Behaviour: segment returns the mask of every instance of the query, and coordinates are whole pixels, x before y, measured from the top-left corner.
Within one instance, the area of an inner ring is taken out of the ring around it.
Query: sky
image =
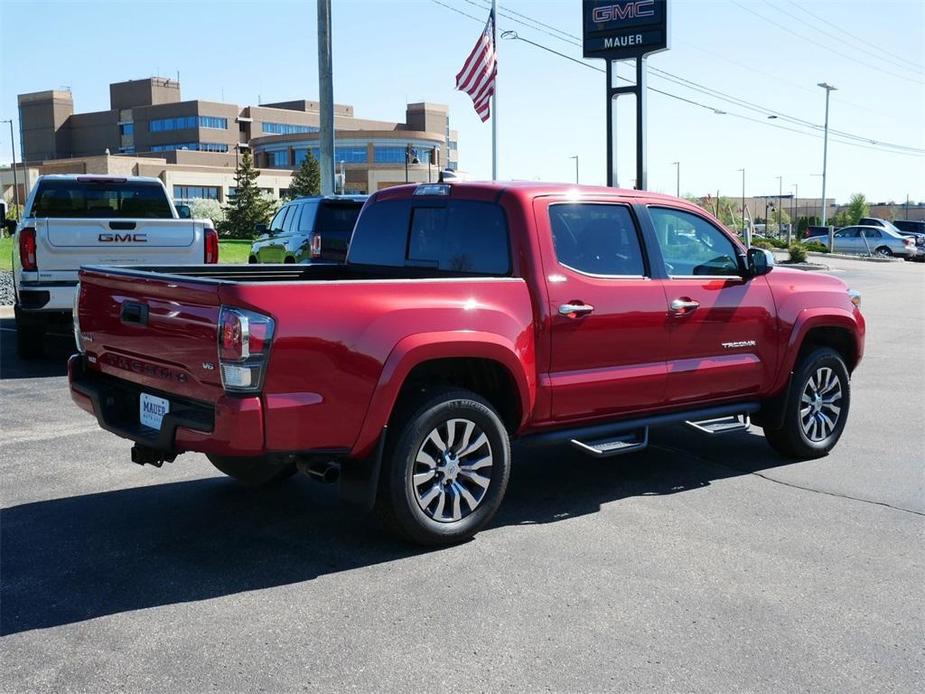
[[[864,138],[851,144],[830,136],[827,196],[842,202],[858,191],[873,201],[925,200],[925,4],[920,1],[671,0],[671,48],[649,57],[649,85],[701,105],[650,92],[648,103],[648,189],[674,194],[679,170],[681,194],[740,196],[744,169],[747,196],[798,192],[800,197],[820,197],[823,146],[820,127],[824,120],[825,91],[815,85],[824,81],[836,86],[830,105],[830,128]],[[0,119],[16,118],[16,94],[69,86],[78,112],[109,109],[108,83],[158,75],[180,79],[183,97],[251,104],[318,96],[316,9],[315,0],[59,2],[0,0]],[[517,39],[499,41],[499,178],[574,182],[577,154],[580,183],[601,184],[605,181],[605,87],[602,61],[581,61],[580,0],[500,0],[499,28],[574,58],[570,60]],[[460,168],[477,178],[491,177],[491,127],[479,121],[466,94],[454,90],[455,76],[482,29],[490,0],[333,0],[334,101],[354,105],[358,117],[402,121],[406,102],[429,101],[450,105],[451,126],[459,131]],[[617,109],[619,184],[634,183],[632,103],[624,98]],[[10,162],[9,126],[0,123],[0,161]],[[882,142],[905,147],[902,152],[886,150]],[[691,82],[713,91],[708,94],[690,88]]]

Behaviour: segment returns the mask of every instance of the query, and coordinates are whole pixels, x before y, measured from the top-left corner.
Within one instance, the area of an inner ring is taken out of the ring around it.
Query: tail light
[[[215,229],[206,228],[204,234],[204,262],[207,264],[214,264],[218,262],[219,254],[219,244],[218,235]]]
[[[904,238],[904,243],[906,246],[913,247],[915,246],[915,240],[907,237],[908,238]]]
[[[19,251],[22,270],[27,271],[37,271],[36,242],[35,228],[27,227],[21,230],[19,234]]]
[[[220,312],[218,335],[218,351],[222,383],[225,390],[229,392],[256,393],[262,388],[270,347],[274,332],[275,322],[271,317],[248,310],[223,306]]]
[[[321,258],[322,250],[322,236],[318,233],[313,233],[310,238],[310,254],[313,259]]]

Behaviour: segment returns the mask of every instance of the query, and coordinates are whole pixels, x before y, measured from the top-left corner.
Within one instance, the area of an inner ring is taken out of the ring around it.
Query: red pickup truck
[[[826,455],[845,427],[850,401],[849,378],[863,355],[865,325],[858,296],[835,277],[775,267],[767,251],[745,248],[709,214],[683,200],[645,192],[579,186],[506,183],[454,183],[396,187],[378,192],[366,203],[353,234],[346,265],[185,266],[150,268],[85,267],[81,272],[75,331],[80,352],[68,363],[72,398],[107,430],[134,441],[133,461],[159,465],[185,451],[203,451],[219,470],[251,486],[279,480],[299,469],[327,482],[338,478],[342,496],[380,511],[388,526],[417,543],[442,544],[467,538],[490,522],[508,483],[512,439],[531,445],[570,445],[599,458],[643,449],[651,426],[683,421],[711,434],[743,430],[754,420],[776,451],[799,460]]]

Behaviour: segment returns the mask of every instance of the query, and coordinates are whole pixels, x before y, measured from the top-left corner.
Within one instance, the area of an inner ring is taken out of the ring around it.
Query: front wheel
[[[296,473],[296,466],[292,463],[279,463],[256,457],[236,457],[209,455],[209,460],[217,469],[245,486],[252,487],[262,487],[287,478]]]
[[[848,371],[840,355],[830,348],[817,348],[807,355],[798,366],[791,380],[786,409],[781,428],[764,428],[765,436],[770,445],[782,455],[802,460],[818,458],[826,455],[837,443],[845,427],[850,405],[850,383]]]
[[[470,538],[485,526],[495,514],[505,493],[510,471],[510,447],[508,435],[503,423],[490,404],[477,395],[466,390],[444,389],[428,394],[395,418],[395,440],[389,442],[384,460],[377,509],[386,526],[404,538],[421,545],[448,545]]]

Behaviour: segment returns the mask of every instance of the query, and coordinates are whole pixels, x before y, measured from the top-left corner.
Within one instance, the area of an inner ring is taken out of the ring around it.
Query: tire
[[[827,455],[837,443],[844,429],[850,409],[850,378],[844,362],[839,354],[830,348],[817,348],[806,355],[800,362],[791,379],[782,427],[773,429],[765,427],[764,434],[769,444],[778,452],[787,457],[803,460],[815,459]]]
[[[254,256],[250,256],[248,259],[248,264],[256,264],[258,263],[258,259]]]
[[[29,360],[43,357],[46,327],[39,319],[23,316],[17,306],[14,310],[16,329],[16,337],[17,355],[20,359]]]
[[[874,253],[881,257],[892,257],[893,253],[890,248],[885,246],[881,246],[876,249]]]
[[[504,425],[492,406],[479,396],[466,390],[444,388],[428,392],[393,417],[394,437],[387,441],[376,506],[378,514],[386,527],[397,535],[416,544],[433,546],[454,544],[471,538],[492,519],[505,493],[510,473],[510,442]]]
[[[245,486],[255,488],[269,485],[283,480],[293,475],[297,471],[294,463],[283,464],[269,461],[259,457],[233,457],[208,455],[210,462],[220,471]]]
[[[295,262],[295,258],[291,256],[287,256],[286,258],[285,256],[284,263],[287,264],[294,264]]]

